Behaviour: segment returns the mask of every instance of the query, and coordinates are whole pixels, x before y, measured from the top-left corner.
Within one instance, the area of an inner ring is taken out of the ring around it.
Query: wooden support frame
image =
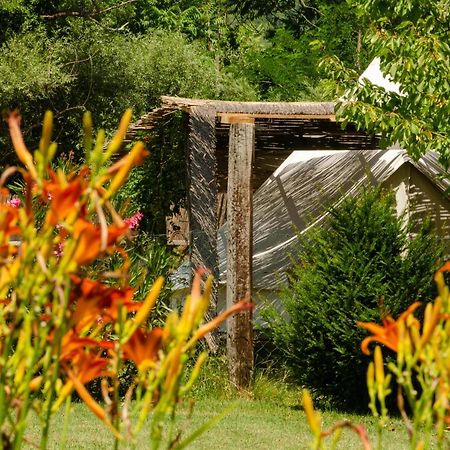
[[[230,128],[229,143],[229,150],[227,208],[228,235],[227,272],[227,308],[243,299],[252,299],[252,234],[253,230],[252,179],[252,167],[254,158],[255,136],[255,124],[247,121],[243,123],[233,123]],[[230,381],[239,389],[248,387],[250,383],[253,369],[253,338],[252,311],[246,311],[232,316],[228,321],[227,336],[227,347]]]
[[[194,268],[207,266],[218,281],[217,229],[218,225],[218,184],[225,186],[227,170],[226,146],[228,142],[230,150],[228,161],[228,220],[230,232],[228,243],[227,301],[230,306],[242,298],[251,297],[252,253],[252,227],[251,170],[255,140],[255,120],[257,129],[257,152],[274,157],[278,154],[296,149],[378,149],[379,137],[367,135],[355,129],[343,132],[335,116],[335,102],[235,102],[162,96],[161,106],[143,117],[133,125],[127,135],[127,142],[133,139],[140,130],[151,130],[159,120],[174,111],[179,110],[186,112],[189,130],[187,158],[188,174],[188,206],[191,231],[190,235],[191,263]],[[238,388],[249,384],[253,361],[252,317],[249,313],[238,315],[231,319],[227,340],[231,378]],[[262,157],[256,159],[254,170],[256,180],[273,172],[272,166]],[[216,314],[217,280],[213,289],[213,303],[209,313],[210,317]],[[216,348],[214,342],[208,337],[210,348]],[[280,139],[280,135],[290,134],[290,139]]]

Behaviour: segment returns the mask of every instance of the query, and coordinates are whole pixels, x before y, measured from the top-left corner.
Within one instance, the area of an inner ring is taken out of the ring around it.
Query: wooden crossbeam
[[[260,113],[238,113],[218,112],[217,116],[221,124],[246,123],[253,123],[257,119],[268,119],[291,120],[297,119],[314,120],[324,120],[332,122],[336,122],[336,116],[333,114],[282,114],[272,113],[268,114]]]

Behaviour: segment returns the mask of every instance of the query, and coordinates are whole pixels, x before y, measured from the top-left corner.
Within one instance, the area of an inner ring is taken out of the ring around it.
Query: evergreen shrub
[[[301,243],[298,258],[289,276],[290,283],[281,294],[282,312],[273,306],[265,309],[263,314],[268,323],[268,331],[275,344],[279,348],[299,382],[314,391],[317,399],[333,407],[349,409],[367,409],[368,398],[365,380],[368,358],[361,353],[360,344],[367,333],[356,326],[356,321],[379,322],[381,315],[390,313],[394,318],[414,301],[432,299],[434,294],[433,275],[443,254],[443,248],[429,221],[419,225],[410,223],[405,227],[403,217],[397,217],[394,206],[394,195],[378,189],[367,189],[357,198],[346,198],[337,206],[330,209],[327,224],[301,238]]]

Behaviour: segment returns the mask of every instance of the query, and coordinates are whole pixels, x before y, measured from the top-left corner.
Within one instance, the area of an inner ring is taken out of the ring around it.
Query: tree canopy
[[[356,14],[348,9],[345,0],[332,1],[316,0],[308,2],[286,1],[270,3],[253,0],[234,2],[227,0],[60,0],[6,0],[0,3],[0,72],[2,79],[0,90],[0,108],[20,107],[24,119],[24,130],[31,142],[38,137],[36,128],[46,108],[55,110],[57,138],[59,142],[74,142],[78,136],[77,124],[83,110],[93,110],[94,118],[111,129],[124,109],[131,106],[138,115],[154,107],[160,95],[164,94],[207,97],[234,100],[293,100],[329,98],[330,90],[317,68],[318,59],[326,53],[337,53],[348,66],[355,66],[358,28]],[[318,39],[328,44],[320,49],[309,46],[310,42]],[[344,15],[349,26],[339,26]]]
[[[414,0],[390,1],[382,0],[351,0],[362,20],[369,24],[366,35],[366,42],[372,55],[380,57],[382,71],[400,86],[400,93],[388,92],[367,82],[356,82],[348,92],[338,111],[345,120],[357,123],[359,127],[382,135],[384,146],[398,144],[416,158],[428,151],[433,150],[440,154],[441,161],[447,168],[450,162],[450,124],[448,119],[450,111],[450,2],[445,0],[432,0],[425,2]],[[339,73],[334,65],[332,70]]]

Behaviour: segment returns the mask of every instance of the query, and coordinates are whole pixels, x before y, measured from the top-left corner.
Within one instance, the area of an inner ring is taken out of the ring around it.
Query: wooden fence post
[[[227,208],[228,238],[227,253],[227,307],[243,299],[251,299],[252,279],[252,217],[253,213],[252,202],[252,167],[254,151],[255,133],[255,126],[251,118],[245,123],[234,123],[230,124],[228,173]],[[253,340],[252,311],[246,311],[232,316],[228,321],[227,344],[228,362],[231,382],[239,389],[248,387],[251,381],[253,366]]]

